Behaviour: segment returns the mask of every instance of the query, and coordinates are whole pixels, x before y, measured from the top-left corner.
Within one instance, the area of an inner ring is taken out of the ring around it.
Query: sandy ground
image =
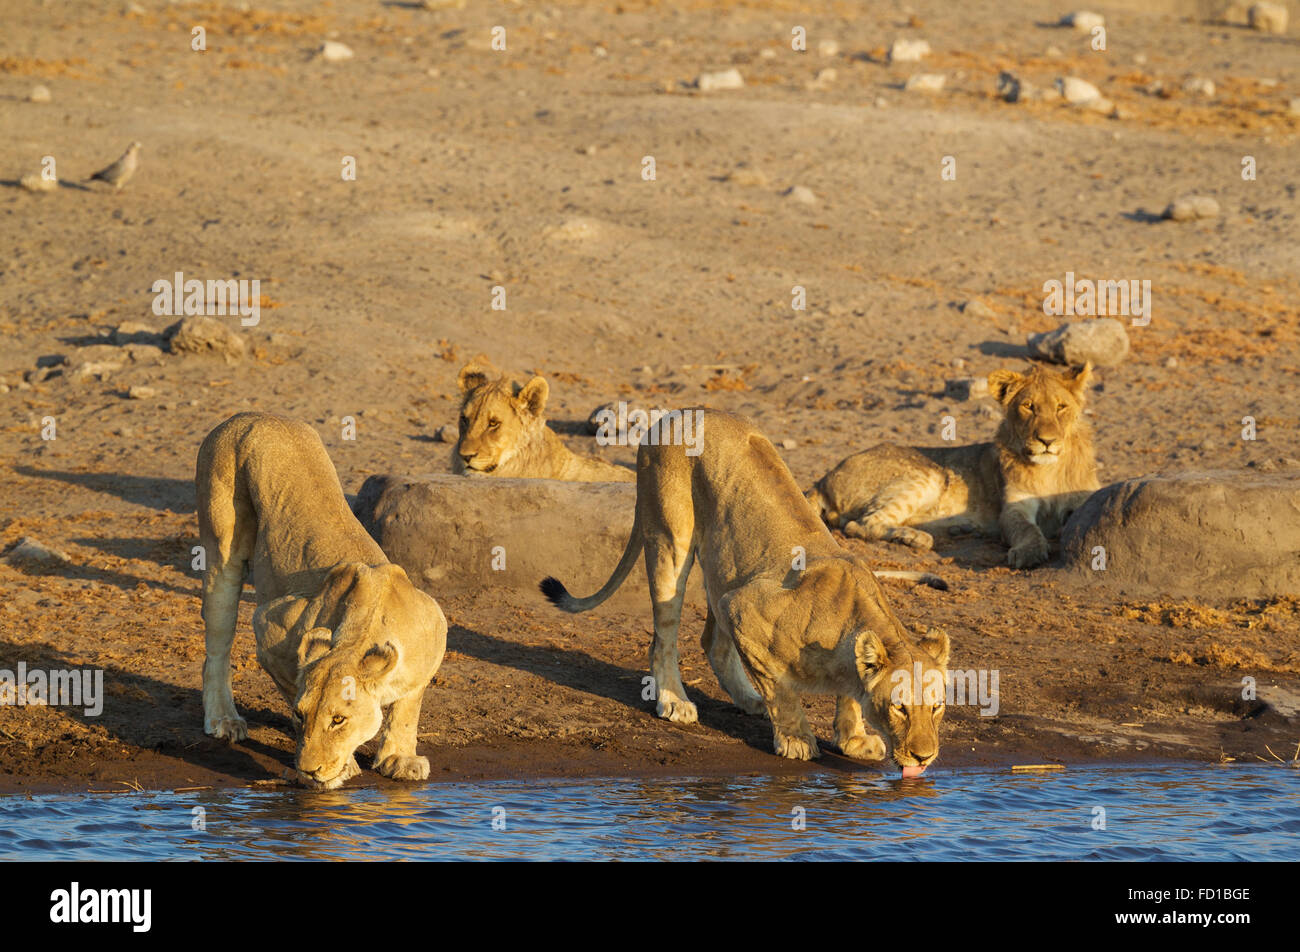
[[[203,736],[198,688],[203,644],[194,571],[193,458],[202,435],[231,413],[256,407],[315,423],[350,493],[371,473],[442,471],[449,448],[431,435],[456,419],[455,371],[482,350],[503,366],[549,376],[553,422],[573,448],[630,463],[631,450],[595,447],[577,426],[596,405],[621,398],[656,407],[706,402],[750,417],[777,441],[802,485],[850,452],[884,439],[933,444],[950,413],[964,442],[992,435],[996,408],[944,397],[944,380],[1023,364],[1025,334],[1057,325],[1042,309],[1042,283],[1066,275],[1152,281],[1154,314],[1123,365],[1102,371],[1090,396],[1103,482],[1160,470],[1257,466],[1300,449],[1300,119],[1287,106],[1300,92],[1300,25],[1277,37],[1206,18],[1207,3],[1106,4],[1108,49],[1054,24],[1066,5],[1014,0],[896,4],[749,2],[476,3],[436,12],[400,2],[53,4],[0,0],[0,237],[0,487],[0,548],[30,535],[69,554],[64,567],[0,566],[0,667],[102,667],[109,697],[99,718],[59,708],[0,708],[0,791],[247,784],[279,778],[292,754],[288,713],[254,659],[247,598],[236,656],[236,699],[254,726],[250,741],[229,749]],[[940,570],[952,591],[886,587],[902,618],[949,628],[957,666],[1000,670],[999,716],[958,708],[946,723],[941,764],[1291,756],[1300,740],[1300,599],[1217,603],[1117,599],[1064,583],[1052,570],[1008,571],[999,545],[971,540],[928,555],[852,542],[884,566]],[[830,755],[813,767],[772,757],[769,727],[727,705],[693,637],[684,637],[684,676],[701,702],[701,724],[685,729],[657,720],[640,697],[650,611],[567,617],[525,592],[442,599],[453,625],[446,662],[426,697],[421,743],[437,778],[875,769]],[[114,328],[135,321],[158,333],[175,319],[153,314],[151,284],[180,270],[189,278],[261,280],[261,323],[237,331],[249,350],[239,361],[155,352],[149,332],[114,341]],[[1003,69],[1044,86],[1064,74],[1087,78],[1119,107],[1118,119],[1056,103],[1003,103],[995,93]],[[141,170],[121,192],[79,181],[141,140]],[[1217,198],[1220,216],[1188,224],[1157,220],[1168,202],[1188,192]],[[890,64],[885,53],[896,37],[927,39],[934,50],[923,63]],[[703,94],[689,86],[700,72],[736,67],[746,87]],[[17,187],[49,155],[65,185],[44,195]],[[937,95],[901,89],[917,71],[947,75]],[[830,740],[831,700],[809,700],[818,736]],[[356,53],[338,64],[313,55],[331,37]],[[1195,76],[1215,82],[1211,98],[1182,91]],[[808,52],[790,50],[792,27],[807,29]],[[1242,677],[1257,679],[1260,700],[1241,700]],[[1244,415],[1257,419],[1258,440],[1240,439]],[[507,311],[490,309],[495,285],[507,288]],[[506,26],[507,51],[490,49],[495,25]],[[807,288],[807,310],[791,310],[793,286]],[[794,185],[813,190],[812,205],[783,194]],[[48,86],[52,102],[26,101],[35,84]],[[344,416],[357,419],[357,440],[342,440]],[[342,179],[344,156],[356,157],[356,181]],[[956,180],[940,179],[944,156],[956,160]],[[1242,179],[1243,156],[1255,157],[1256,179]],[[703,627],[697,605],[683,632]],[[189,46],[201,24],[208,49]]]

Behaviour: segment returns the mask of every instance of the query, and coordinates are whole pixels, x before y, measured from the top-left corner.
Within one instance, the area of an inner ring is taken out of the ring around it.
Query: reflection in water
[[[684,859],[1211,859],[1294,860],[1300,856],[1300,771],[1279,766],[1179,767],[1086,768],[1029,776],[994,770],[931,771],[920,780],[888,779],[875,774],[678,780],[515,781],[468,784],[393,785],[332,791],[248,790],[77,797],[0,798],[0,859]]]

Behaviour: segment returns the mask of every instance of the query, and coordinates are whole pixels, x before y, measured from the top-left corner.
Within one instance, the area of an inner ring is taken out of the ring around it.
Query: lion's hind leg
[[[916,514],[936,505],[941,499],[945,483],[943,471],[937,468],[901,477],[886,484],[861,511],[846,515],[842,529],[847,536],[870,540],[881,540],[907,545],[919,550],[933,549],[933,538],[928,532],[905,525]]]
[[[737,707],[749,714],[762,714],[766,709],[763,699],[754,689],[744,669],[730,633],[726,631],[718,631],[717,620],[710,607],[706,620],[702,641],[702,646],[719,682]]]

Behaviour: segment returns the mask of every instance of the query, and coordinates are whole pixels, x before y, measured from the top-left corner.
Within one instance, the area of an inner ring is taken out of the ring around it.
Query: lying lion
[[[335,789],[360,772],[353,751],[379,733],[374,769],[396,780],[427,780],[429,761],[415,752],[422,696],[444,656],[447,622],[436,600],[415,588],[402,568],[392,564],[351,514],[334,469],[318,436],[309,425],[266,413],[240,413],[216,427],[200,446],[196,469],[199,533],[208,564],[203,579],[202,615],[206,632],[206,656],[202,672],[205,733],[236,742],[247,737],[249,729],[233,703],[230,656],[245,571],[250,567],[258,605],[253,617],[258,659],[289,704],[299,728],[295,765],[300,782],[314,788]]]
[[[1004,418],[993,442],[954,447],[924,448],[883,444],[847,457],[815,484],[807,498],[826,521],[854,538],[890,540],[924,550],[933,547],[933,533],[972,531],[1001,536],[1010,547],[1007,562],[1014,568],[1034,567],[1048,560],[1050,538],[1056,536],[1070,513],[1099,488],[1090,431],[1082,413],[1091,364],[1062,376],[1035,366],[1027,375],[999,369],[988,376],[989,392],[1004,406]]]
[[[460,370],[458,382],[463,398],[459,423],[459,437],[452,455],[452,471],[458,474],[475,473],[506,477],[539,478],[591,482],[633,481],[636,475],[630,470],[599,459],[572,453],[546,424],[544,413],[549,387],[544,377],[534,376],[522,387],[498,372],[484,358],[476,358]]]
[[[697,708],[687,698],[678,666],[677,637],[687,578],[697,555],[703,571],[708,608],[702,643],[717,678],[735,703],[751,714],[765,709],[772,721],[775,753],[797,760],[820,756],[799,697],[803,693],[834,694],[838,697],[835,723],[838,746],[848,757],[882,760],[888,751],[908,775],[919,774],[938,754],[937,728],[943,713],[943,697],[922,688],[945,679],[950,639],[939,630],[914,643],[892,612],[867,562],[840,547],[806,502],[773,445],[743,418],[704,409],[699,455],[688,455],[681,444],[639,446],[636,510],[631,536],[613,575],[593,597],[575,598],[553,577],[542,581],[542,592],[565,612],[593,609],[616,591],[643,554],[647,564],[655,628],[650,658],[659,716],[683,724],[697,721]]]

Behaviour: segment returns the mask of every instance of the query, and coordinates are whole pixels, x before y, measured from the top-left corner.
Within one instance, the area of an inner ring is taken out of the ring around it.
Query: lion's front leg
[[[844,756],[859,760],[876,761],[884,759],[886,752],[886,746],[879,734],[868,730],[864,721],[860,702],[852,697],[842,695],[837,697],[835,724],[837,742]]]
[[[1047,561],[1050,551],[1048,541],[1035,520],[1037,508],[1036,499],[1023,499],[1004,506],[999,521],[1004,539],[1009,546],[1007,561],[1012,568],[1032,568]]]
[[[396,780],[426,780],[430,772],[429,760],[417,754],[417,736],[419,717],[424,691],[423,686],[394,702],[388,710],[380,736],[380,743],[373,767],[378,773]]]

